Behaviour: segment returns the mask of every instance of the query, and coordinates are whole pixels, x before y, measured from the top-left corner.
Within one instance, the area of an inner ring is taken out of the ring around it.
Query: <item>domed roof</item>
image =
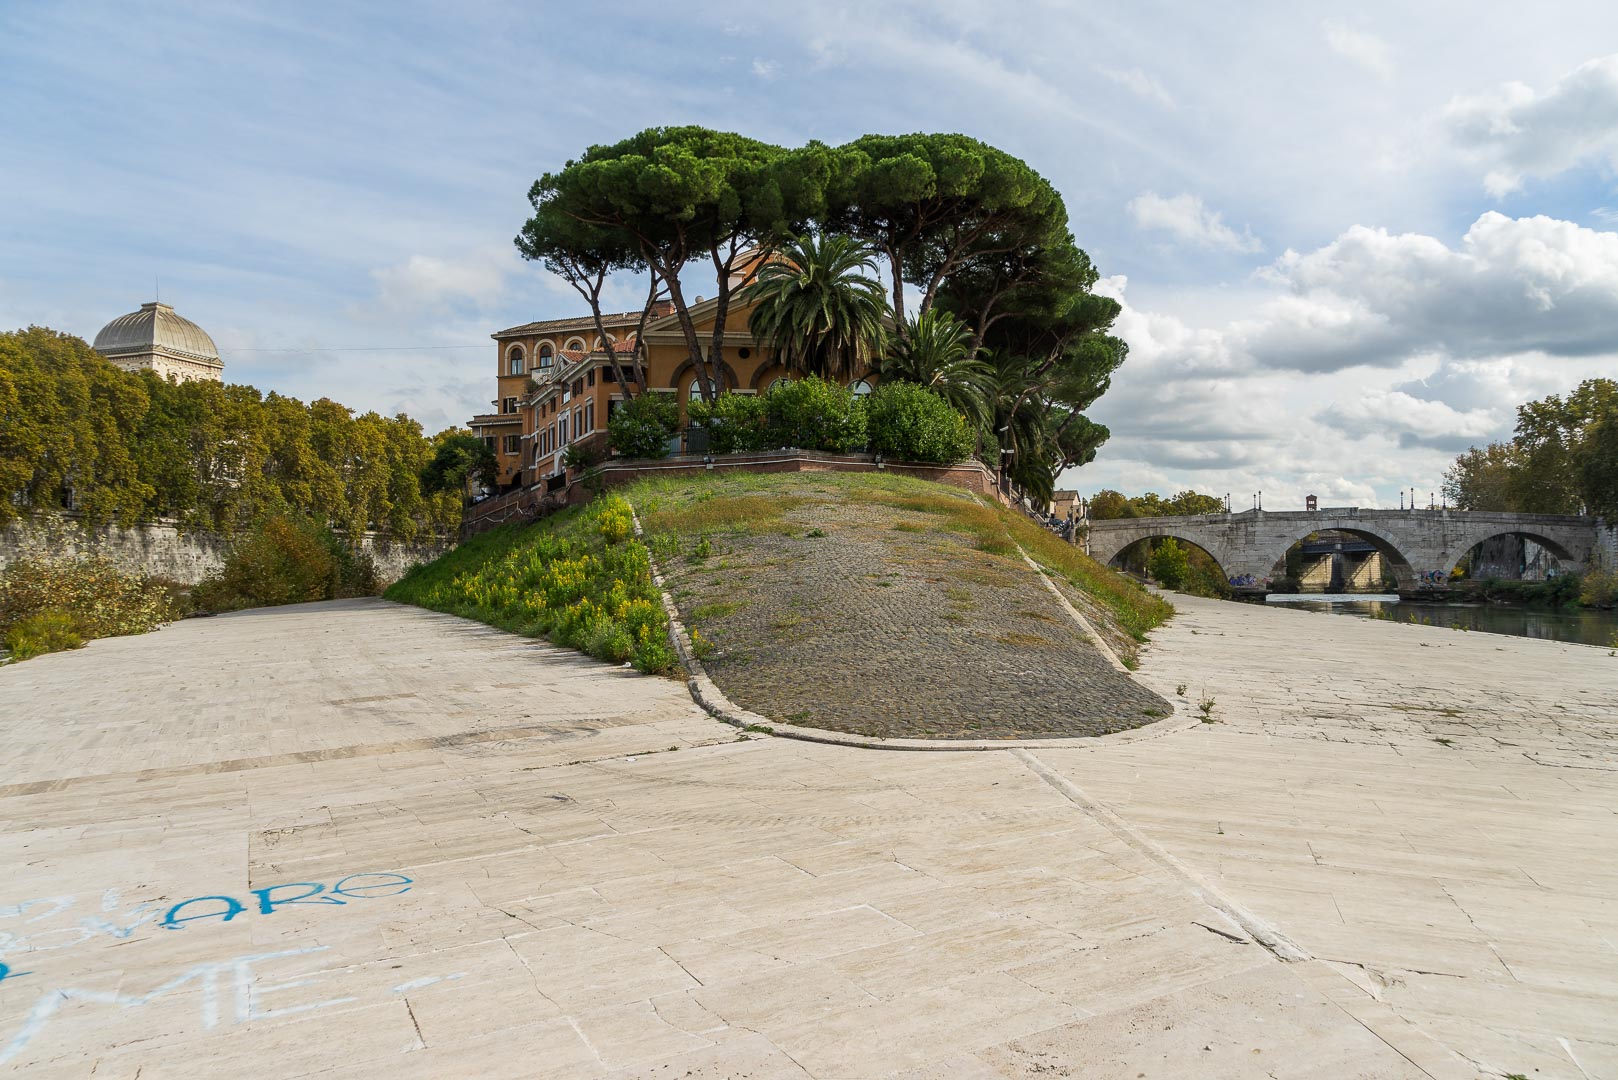
[[[158,302],[147,302],[137,311],[116,318],[103,327],[94,340],[93,349],[108,356],[159,351],[175,354],[182,357],[218,362],[219,354],[211,337],[195,323],[177,314],[171,306]]]

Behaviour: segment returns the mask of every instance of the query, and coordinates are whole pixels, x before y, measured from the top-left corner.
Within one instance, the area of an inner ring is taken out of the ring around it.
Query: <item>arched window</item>
[[[792,383],[792,378],[783,374],[772,379],[765,388],[766,393],[772,391],[778,387]]]
[[[584,352],[584,342],[582,338],[572,338],[567,341],[564,347],[566,351],[571,351]]]
[[[553,350],[550,342],[545,342],[540,345],[538,349],[538,361],[537,366],[542,369],[548,369],[552,367],[553,359]]]
[[[688,388],[687,395],[687,401],[699,400],[701,394],[700,385],[701,381],[700,378],[693,378]],[[709,390],[711,394],[717,394],[717,385],[711,377],[708,381]]]
[[[870,383],[863,379],[853,381],[849,384],[848,388],[852,395],[856,397],[863,397],[869,395],[873,389]]]
[[[508,351],[507,357],[508,361],[508,374],[513,375],[523,374],[525,353],[521,345],[514,345]]]

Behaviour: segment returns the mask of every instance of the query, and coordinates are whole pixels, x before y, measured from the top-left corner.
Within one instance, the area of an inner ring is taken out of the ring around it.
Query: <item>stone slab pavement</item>
[[[1475,1075],[1431,1037],[1396,1029],[1398,995],[1491,960],[1451,918],[1443,957],[1411,959],[1383,982],[1319,961],[1284,963],[1191,886],[1176,863],[1094,813],[1030,765],[1053,761],[1088,785],[1094,756],[1079,752],[914,754],[745,737],[699,712],[678,682],[646,678],[450,617],[375,601],[345,601],[198,620],[0,668],[0,1073],[32,1077],[818,1077],[1404,1077]],[[1594,897],[1612,863],[1544,859],[1533,868],[1562,867],[1544,908],[1580,922],[1583,947],[1500,960],[1538,965],[1547,1011],[1601,992],[1583,982],[1589,954],[1611,944],[1610,908]],[[1235,754],[1261,743],[1232,726],[1160,751],[1182,774],[1197,751]],[[1476,920],[1507,920],[1517,879],[1466,879]],[[1400,947],[1401,924],[1372,921],[1379,891],[1343,895],[1387,951]],[[1576,788],[1569,779],[1564,827],[1596,841],[1604,822]],[[1415,831],[1404,858],[1446,866],[1469,857]],[[1582,1053],[1602,1045],[1587,1008],[1567,1032]],[[1195,780],[1240,793],[1256,783],[1217,766]],[[1364,861],[1365,829],[1345,831],[1331,857]],[[1137,799],[1147,829],[1189,856],[1200,842],[1182,843]],[[1497,834],[1524,852],[1538,840],[1502,817]],[[1310,878],[1284,922],[1336,883]],[[1278,830],[1255,816],[1249,846],[1271,843]],[[1112,798],[1130,793],[1127,774],[1102,777]],[[1365,799],[1350,782],[1335,797],[1357,806]],[[1408,903],[1437,910],[1440,898],[1423,891]],[[1258,793],[1284,800],[1280,778]]]
[[[1359,985],[1370,998],[1340,997],[1346,1008],[1397,1045],[1419,1032],[1486,1075],[1568,1080],[1618,1077],[1618,661],[1606,649],[1175,596],[1180,614],[1156,634],[1139,675],[1160,692],[1192,705],[1212,699],[1212,722],[1150,742],[1075,750],[1040,750],[1037,755],[1228,898],[1261,915],[1305,952]]]

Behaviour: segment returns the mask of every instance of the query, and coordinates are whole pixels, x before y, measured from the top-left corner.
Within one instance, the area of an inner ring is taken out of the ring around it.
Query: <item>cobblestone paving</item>
[[[803,507],[788,513],[798,535],[734,536],[715,541],[716,553],[701,562],[678,556],[667,565],[669,586],[688,625],[713,642],[717,652],[704,662],[719,687],[739,706],[777,720],[868,736],[976,739],[1101,735],[1147,725],[1173,711],[1166,701],[1113,668],[1020,559],[980,552],[965,535],[931,528],[933,518],[879,507],[841,504]]]

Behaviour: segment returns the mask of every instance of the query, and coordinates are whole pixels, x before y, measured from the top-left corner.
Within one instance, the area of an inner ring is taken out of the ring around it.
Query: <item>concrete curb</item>
[[[880,738],[805,727],[775,721],[737,706],[718,688],[694,652],[690,635],[670,594],[655,556],[650,558],[651,573],[670,624],[670,638],[687,676],[687,684],[693,700],[714,718],[743,730],[809,742],[865,749],[935,752],[979,752],[1018,749],[1078,749],[1104,747],[1153,739],[1198,726],[1198,721],[1170,699],[1171,715],[1141,728],[1097,736],[991,740],[964,740]],[[1130,674],[1090,626],[1024,552],[1023,556],[1110,660],[1122,673]],[[636,511],[630,506],[635,535],[644,542],[645,536]]]

